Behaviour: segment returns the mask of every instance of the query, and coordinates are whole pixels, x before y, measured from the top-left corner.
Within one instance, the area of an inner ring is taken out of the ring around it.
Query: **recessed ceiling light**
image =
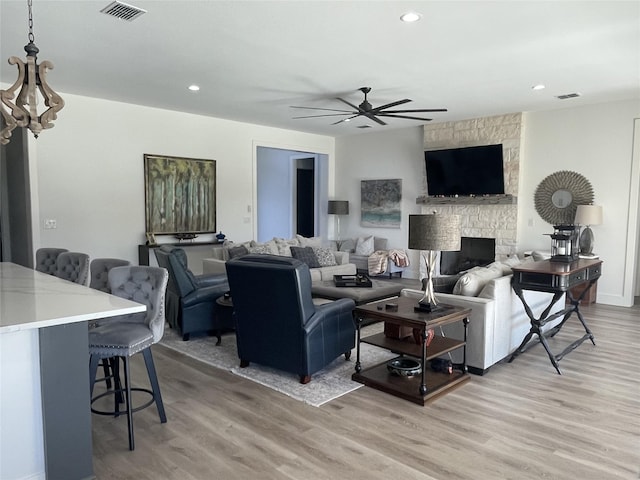
[[[191,85],[187,88],[191,91],[195,92],[200,90],[200,87],[197,85]]]
[[[422,15],[418,13],[414,12],[408,12],[401,15],[400,20],[404,22],[409,23],[415,22],[421,19]]]
[[[545,89],[545,85],[541,84],[537,84],[532,87],[533,90],[541,90]]]

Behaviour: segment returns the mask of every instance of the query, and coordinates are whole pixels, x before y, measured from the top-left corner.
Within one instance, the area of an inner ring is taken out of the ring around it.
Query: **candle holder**
[[[579,249],[578,248],[578,230],[575,225],[556,225],[554,228],[554,233],[550,235],[552,243],[551,246],[551,256],[550,261],[555,262],[569,263],[578,260]]]

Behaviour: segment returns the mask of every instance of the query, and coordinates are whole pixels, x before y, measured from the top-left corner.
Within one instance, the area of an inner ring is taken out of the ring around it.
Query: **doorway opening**
[[[298,234],[308,237],[327,235],[327,228],[322,218],[326,218],[326,206],[328,195],[328,155],[319,153],[295,151],[268,147],[257,147],[257,194],[256,209],[257,233],[256,240],[260,242],[267,241],[275,237],[284,238],[291,238]]]

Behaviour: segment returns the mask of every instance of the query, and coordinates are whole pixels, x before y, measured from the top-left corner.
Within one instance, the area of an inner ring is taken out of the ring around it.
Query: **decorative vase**
[[[219,241],[217,242],[223,242],[226,236],[221,231],[216,235],[216,239]]]

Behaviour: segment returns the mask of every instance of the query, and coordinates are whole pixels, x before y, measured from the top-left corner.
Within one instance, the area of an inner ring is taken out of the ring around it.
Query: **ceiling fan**
[[[291,108],[314,110],[319,110],[340,113],[335,113],[293,117],[295,119],[340,116],[346,116],[346,117],[330,125],[335,125],[340,123],[349,121],[357,117],[362,116],[366,117],[376,122],[381,125],[388,125],[378,117],[386,117],[425,121],[429,121],[432,119],[428,118],[404,115],[410,113],[437,112],[446,112],[448,109],[420,109],[398,110],[389,110],[387,109],[411,102],[410,98],[400,100],[374,108],[368,101],[367,96],[371,89],[370,87],[362,87],[358,89],[364,94],[364,99],[362,103],[357,106],[339,97],[335,98],[350,107],[354,110],[347,110],[324,108],[297,106],[291,106]]]

